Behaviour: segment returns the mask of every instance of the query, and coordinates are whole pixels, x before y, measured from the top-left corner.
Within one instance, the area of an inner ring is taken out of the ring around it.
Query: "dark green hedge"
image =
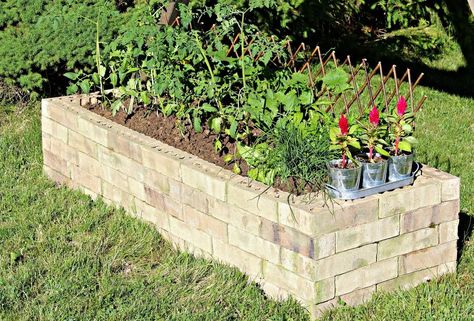
[[[100,21],[100,40],[105,43],[112,39],[120,26],[126,22],[129,13],[121,13],[114,2],[103,0],[63,0],[59,1],[41,0],[7,0],[0,3],[0,80],[7,84],[19,86],[30,91],[49,94],[62,92],[67,83],[66,79],[61,76],[65,70],[70,70],[79,65],[87,67],[93,65],[95,45],[96,27],[93,21]]]

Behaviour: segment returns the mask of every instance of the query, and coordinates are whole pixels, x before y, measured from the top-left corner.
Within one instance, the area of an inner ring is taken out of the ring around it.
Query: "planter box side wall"
[[[111,204],[124,207],[129,213],[153,224],[163,236],[181,249],[235,266],[259,283],[266,293],[276,298],[285,298],[290,294],[308,306],[313,316],[335,305],[341,299],[352,306],[369,300],[374,291],[407,288],[456,269],[456,247],[459,206],[459,178],[425,166],[415,185],[354,201],[336,202],[332,211],[323,206],[324,202],[316,196],[309,204],[300,197],[293,197],[288,205],[288,194],[241,177],[189,154],[117,124],[82,108],[94,96],[70,96],[42,100],[42,136],[45,173],[54,181],[79,189],[95,198],[99,196]]]

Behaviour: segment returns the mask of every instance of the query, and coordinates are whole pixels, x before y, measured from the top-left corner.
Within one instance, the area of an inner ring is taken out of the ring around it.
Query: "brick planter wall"
[[[291,207],[288,203],[288,194],[249,180],[160,142],[112,122],[79,106],[94,97],[69,96],[42,100],[42,130],[45,172],[53,180],[81,190],[93,197],[101,196],[110,203],[124,207],[129,213],[154,224],[160,233],[178,247],[200,256],[210,257],[239,268],[260,284],[266,293],[277,299],[292,295],[308,307],[314,317],[341,299],[352,306],[368,300],[374,291],[410,287],[456,269],[459,201],[459,182],[458,178],[426,166],[414,185],[355,201],[337,202],[331,212],[320,198],[292,197]]]

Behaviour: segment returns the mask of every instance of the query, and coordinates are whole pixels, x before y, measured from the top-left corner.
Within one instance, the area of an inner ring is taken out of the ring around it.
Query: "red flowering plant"
[[[338,122],[338,127],[332,127],[330,130],[331,150],[337,150],[341,151],[341,158],[340,168],[344,169],[348,167],[350,159],[355,163],[350,148],[351,147],[358,150],[361,148],[360,144],[357,138],[352,136],[358,129],[357,125],[349,126],[349,121],[343,113]]]
[[[368,153],[367,152],[368,161],[372,163],[376,162],[377,158],[377,154],[384,156],[389,156],[389,153],[383,148],[389,144],[382,138],[386,136],[387,131],[387,127],[380,122],[380,113],[375,104],[369,113],[368,118],[368,122],[360,122],[361,131],[361,135],[359,137],[365,148],[367,149]]]
[[[402,152],[412,153],[412,146],[418,142],[412,135],[413,131],[413,124],[415,116],[413,112],[407,112],[407,101],[402,95],[397,102],[396,106],[393,110],[391,114],[387,115],[386,120],[389,125],[389,137],[391,145],[390,151],[393,155],[398,156]]]

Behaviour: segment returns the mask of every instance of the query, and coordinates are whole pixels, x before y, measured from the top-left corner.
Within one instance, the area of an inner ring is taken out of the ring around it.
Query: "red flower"
[[[407,107],[407,103],[404,97],[405,96],[401,96],[397,103],[397,112],[399,116],[403,116],[403,115],[405,112]]]
[[[376,106],[374,105],[373,109],[370,111],[369,115],[369,119],[370,123],[376,126],[379,124],[380,116],[379,118],[379,113]]]
[[[346,135],[347,135],[349,130],[349,126],[348,121],[344,114],[341,114],[341,117],[339,121],[339,126],[341,134],[345,136]]]

